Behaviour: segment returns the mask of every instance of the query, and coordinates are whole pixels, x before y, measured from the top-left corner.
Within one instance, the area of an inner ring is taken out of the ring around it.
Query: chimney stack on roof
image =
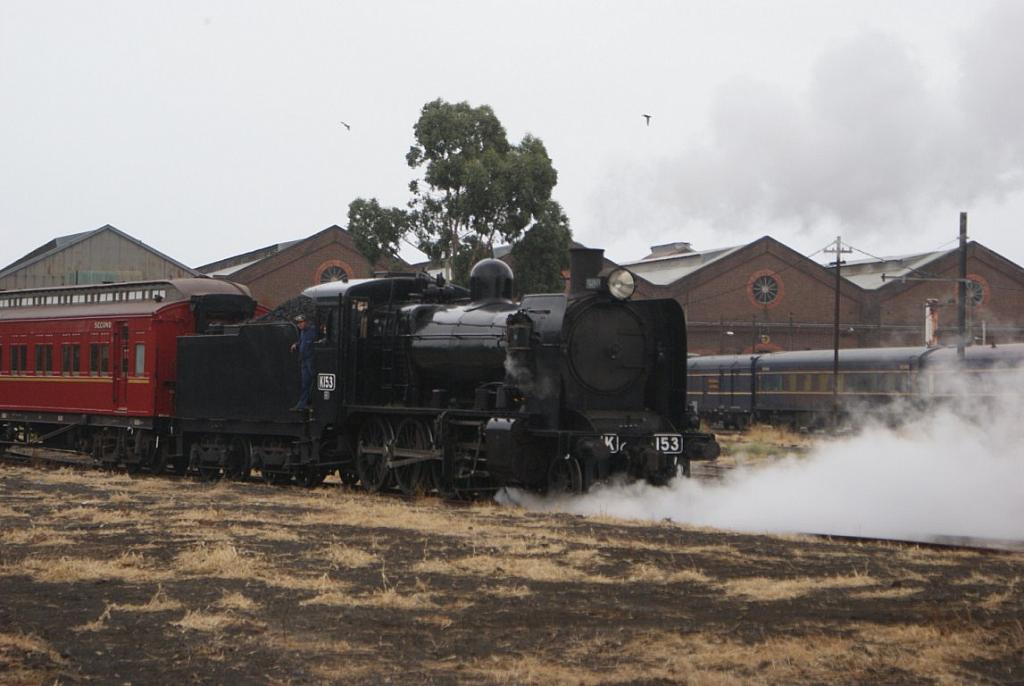
[[[650,247],[651,253],[644,259],[651,259],[683,254],[694,252],[690,242],[685,242],[679,241]]]

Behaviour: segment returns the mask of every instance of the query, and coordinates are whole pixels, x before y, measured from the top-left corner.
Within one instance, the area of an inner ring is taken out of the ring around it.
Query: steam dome
[[[471,301],[476,302],[484,302],[498,300],[512,300],[514,288],[514,277],[511,268],[504,262],[497,259],[489,258],[480,261],[474,265],[470,274],[470,283]]]

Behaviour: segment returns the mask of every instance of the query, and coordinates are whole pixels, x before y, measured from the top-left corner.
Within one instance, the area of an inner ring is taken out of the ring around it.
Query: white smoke
[[[581,497],[542,497],[511,490],[500,499],[534,510],[658,520],[750,532],[815,533],[928,541],[943,536],[1024,540],[1024,408],[1020,388],[1006,388],[995,403],[980,404],[967,395],[967,406],[975,412],[949,407],[920,416],[899,428],[871,427],[849,438],[821,443],[806,456],[789,455],[759,466],[737,468],[720,481],[678,478],[665,488],[640,483],[604,485]],[[1020,374],[1006,374],[1014,386]]]

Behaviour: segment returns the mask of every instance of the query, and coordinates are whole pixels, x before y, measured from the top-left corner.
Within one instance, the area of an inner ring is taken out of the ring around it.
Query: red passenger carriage
[[[19,441],[64,433],[68,448],[87,449],[104,462],[140,465],[160,457],[160,437],[172,429],[178,337],[208,331],[252,318],[256,306],[247,288],[227,281],[198,278],[62,287],[0,292],[0,433],[0,440]]]

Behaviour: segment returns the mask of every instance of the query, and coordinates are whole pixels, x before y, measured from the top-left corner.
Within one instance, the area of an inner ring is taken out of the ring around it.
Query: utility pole
[[[963,359],[965,355],[965,348],[967,335],[966,328],[967,267],[967,212],[961,212],[959,219],[959,253],[958,308],[957,314],[958,318],[958,333],[957,352],[958,358]]]
[[[832,387],[832,419],[833,431],[838,430],[839,420],[838,386],[839,376],[839,335],[840,311],[841,265],[844,264],[841,255],[851,253],[852,249],[843,247],[841,236],[837,236],[835,242],[824,250],[825,253],[836,253],[836,260],[832,263],[835,267],[834,321],[833,326],[833,350],[834,348]]]
[[[884,272],[881,276],[882,281],[893,280],[904,282],[954,282],[958,283],[957,292],[958,339],[957,344],[957,354],[960,359],[964,358],[967,339],[966,314],[967,285],[969,281],[967,277],[967,212],[960,212],[959,241],[959,272],[957,278],[937,277],[929,275],[915,276],[888,276]],[[927,274],[915,269],[911,270],[918,274]]]

